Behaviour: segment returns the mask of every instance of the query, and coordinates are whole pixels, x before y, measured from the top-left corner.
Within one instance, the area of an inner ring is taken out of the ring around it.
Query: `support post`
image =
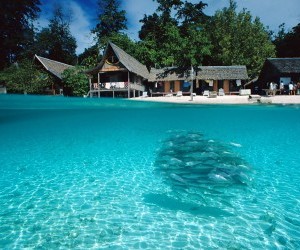
[[[98,94],[98,98],[102,97],[101,96],[101,90],[100,79],[101,81],[100,76],[100,72],[98,72],[98,92],[99,90]]]
[[[128,98],[130,98],[130,74],[128,70]]]
[[[191,64],[191,89],[190,87],[191,95],[191,101],[193,101],[193,86],[194,72],[193,66]]]
[[[92,91],[91,93],[92,87],[92,79],[90,75],[89,77],[89,81],[90,93],[89,91],[90,95],[90,99],[92,96]]]

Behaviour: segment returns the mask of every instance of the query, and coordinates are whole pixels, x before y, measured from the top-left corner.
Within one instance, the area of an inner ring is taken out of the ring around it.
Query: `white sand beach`
[[[275,104],[300,104],[300,95],[286,95],[264,96],[259,97],[254,95],[253,98],[249,100],[249,96],[229,95],[224,96],[218,96],[214,98],[209,98],[206,96],[194,96],[192,102],[190,96],[184,96],[178,97],[174,96],[168,97],[139,97],[133,98],[130,100],[143,101],[163,102],[170,103],[194,104],[253,104],[260,102],[258,103]]]

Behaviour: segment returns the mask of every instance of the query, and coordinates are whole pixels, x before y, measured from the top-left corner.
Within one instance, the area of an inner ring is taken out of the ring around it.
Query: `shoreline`
[[[192,102],[190,96],[184,96],[178,97],[174,96],[168,97],[139,97],[131,98],[131,100],[138,101],[163,102],[165,103],[188,104],[248,104],[246,105],[253,104],[300,104],[300,95],[287,95],[265,96],[259,96],[258,100],[256,95],[250,95],[254,98],[250,99],[249,100],[249,96],[228,95],[226,96],[218,96],[214,98],[210,98],[206,96],[194,96]]]

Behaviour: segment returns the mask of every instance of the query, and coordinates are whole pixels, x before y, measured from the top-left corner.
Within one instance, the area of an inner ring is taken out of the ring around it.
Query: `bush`
[[[87,75],[83,73],[84,69],[83,67],[77,66],[76,67],[70,68],[64,71],[62,75],[62,79],[65,87],[71,89],[71,95],[76,96],[81,96],[86,95],[89,89],[89,84]]]
[[[6,83],[7,91],[11,93],[23,93],[38,94],[43,93],[44,89],[52,84],[54,79],[46,73],[38,69],[30,60],[24,60],[19,63],[14,64],[0,72],[0,81]]]

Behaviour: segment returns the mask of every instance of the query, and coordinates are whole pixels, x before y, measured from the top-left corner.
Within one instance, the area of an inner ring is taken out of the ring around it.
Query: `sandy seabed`
[[[252,95],[251,100],[248,96],[230,95],[224,96],[218,96],[214,98],[210,98],[206,96],[194,96],[192,101],[190,96],[184,96],[178,97],[174,96],[168,97],[139,97],[133,98],[130,100],[145,101],[161,102],[172,103],[195,104],[253,104],[257,103],[276,104],[300,104],[300,95],[287,95],[265,96],[260,96]]]

